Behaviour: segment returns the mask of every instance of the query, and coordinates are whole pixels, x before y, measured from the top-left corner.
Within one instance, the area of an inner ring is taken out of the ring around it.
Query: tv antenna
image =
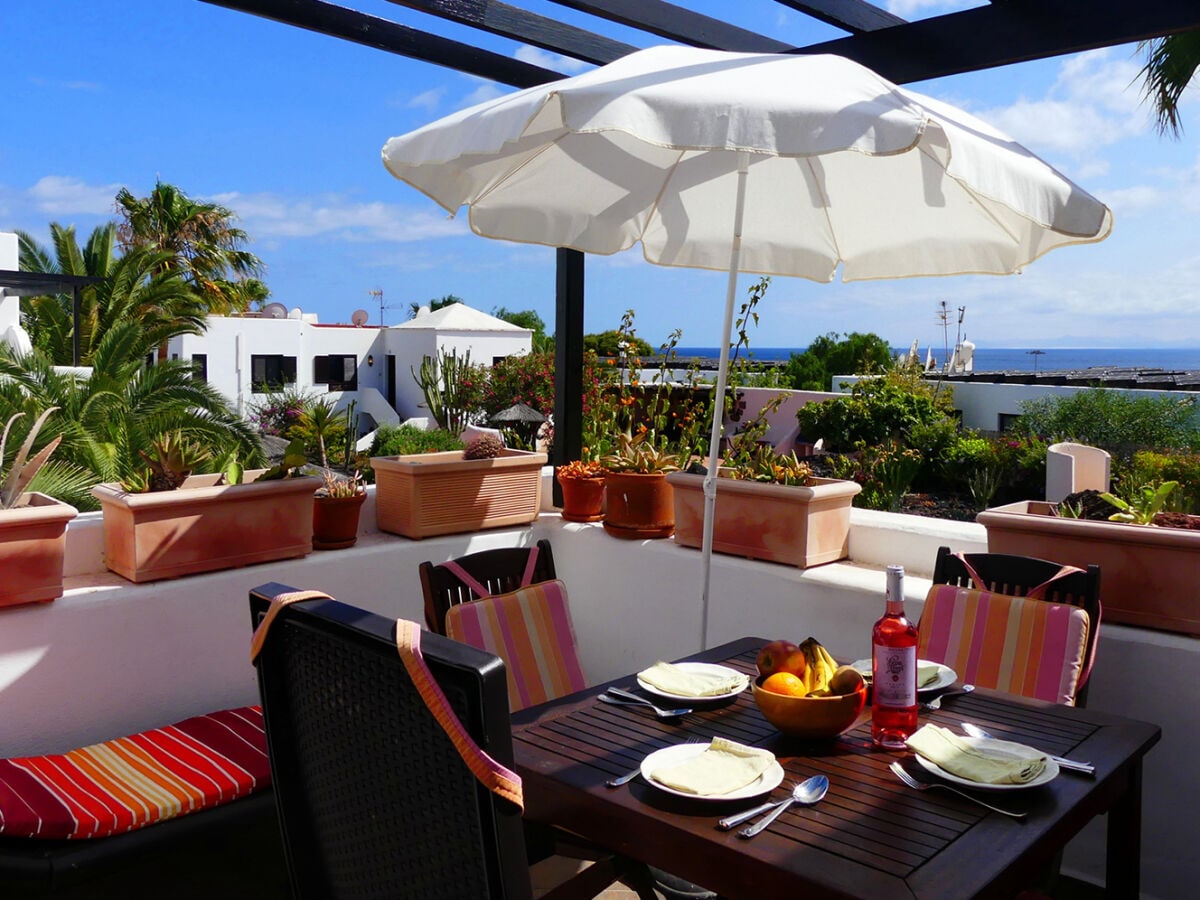
[[[372,297],[378,302],[380,318],[380,326],[384,326],[384,310],[396,307],[384,304],[384,293],[382,288],[376,288],[368,291],[368,295]]]

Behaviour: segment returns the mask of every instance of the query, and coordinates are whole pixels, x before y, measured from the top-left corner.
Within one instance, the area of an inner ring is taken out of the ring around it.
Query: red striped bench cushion
[[[255,705],[194,717],[168,726],[88,746],[63,754],[0,760],[0,835],[49,839],[97,838],[121,833],[243,797],[268,787],[271,780],[261,708]]]

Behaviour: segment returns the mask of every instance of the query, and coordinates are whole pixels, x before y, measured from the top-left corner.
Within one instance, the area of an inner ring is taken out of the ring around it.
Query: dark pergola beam
[[[808,15],[829,24],[856,34],[906,24],[906,20],[862,0],[776,0],[777,3]]]
[[[1112,46],[1200,28],[1200,4],[1193,0],[1091,0],[1085,4],[1074,0],[1002,0],[993,4],[804,47],[798,52],[838,54],[857,61],[896,83],[905,83]]]
[[[389,0],[389,2],[518,41],[598,65],[605,64],[635,51],[636,47],[494,0],[473,0],[466,2],[459,0]]]
[[[659,0],[553,0],[555,3],[677,42],[703,48],[748,52],[783,52],[795,46]]]
[[[482,49],[404,26],[384,19],[316,0],[202,0],[207,3],[254,15],[475,75],[505,84],[523,88],[563,78],[563,74]]]

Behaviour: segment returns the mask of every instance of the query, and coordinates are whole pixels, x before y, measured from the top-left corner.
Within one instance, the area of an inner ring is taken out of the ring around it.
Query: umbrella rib
[[[827,230],[834,247],[836,258],[834,265],[829,277],[832,281],[838,265],[844,262],[837,233],[833,226],[829,211],[830,207],[830,202],[822,180],[818,176],[815,166],[815,162],[820,157],[810,156],[804,158],[803,162],[809,171],[814,184],[820,195],[823,213],[827,226]]]

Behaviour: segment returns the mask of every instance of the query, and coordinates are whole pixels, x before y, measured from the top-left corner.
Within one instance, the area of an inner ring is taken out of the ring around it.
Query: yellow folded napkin
[[[1025,745],[1004,741],[978,740],[967,741],[944,728],[933,724],[927,724],[907,739],[907,746],[919,755],[932,762],[949,773],[964,779],[989,784],[1023,784],[1035,779],[1044,772],[1046,764],[1046,755]]]
[[[652,666],[638,673],[638,677],[652,686],[667,693],[687,697],[704,697],[725,694],[745,687],[748,683],[748,676],[740,673],[731,673],[727,675],[685,670],[675,665],[665,662],[658,662]]]
[[[770,751],[750,747],[721,738],[713,738],[709,746],[701,752],[683,762],[662,766],[649,773],[654,780],[675,790],[706,796],[722,795],[733,792],[754,782],[776,759]]]
[[[918,660],[917,683],[919,688],[931,683],[938,678],[940,671],[939,663]],[[851,665],[866,677],[870,677],[872,673],[872,660],[864,659],[855,662]]]
[[[937,663],[933,663],[918,661],[917,672],[917,681],[918,687],[922,687],[936,680],[939,674],[940,667]]]

